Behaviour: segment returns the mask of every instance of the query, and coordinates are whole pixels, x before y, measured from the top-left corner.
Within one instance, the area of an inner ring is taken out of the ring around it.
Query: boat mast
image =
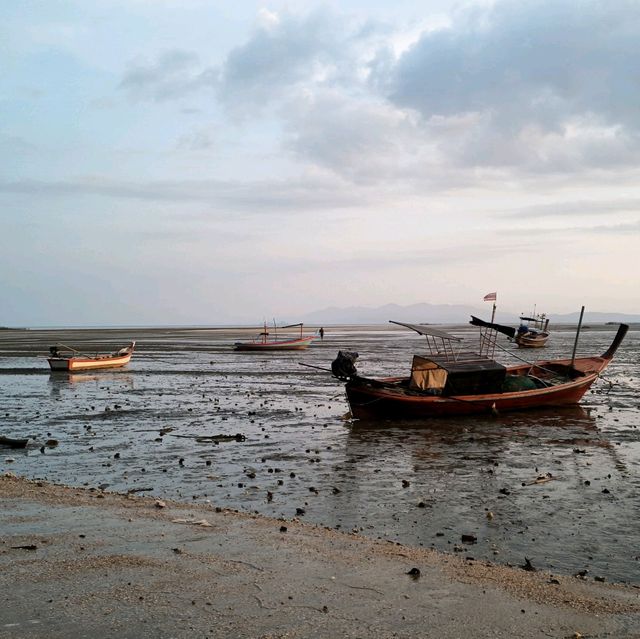
[[[581,310],[575,339],[572,356],[570,365],[570,369],[572,369],[574,365],[579,335],[580,333],[583,317],[585,307],[582,306]]]

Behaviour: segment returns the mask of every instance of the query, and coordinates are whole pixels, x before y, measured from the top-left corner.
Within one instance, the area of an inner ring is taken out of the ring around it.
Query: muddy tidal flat
[[[324,372],[298,364],[328,367],[339,349],[359,352],[359,371],[367,376],[408,373],[412,354],[422,352],[424,339],[407,331],[376,327],[326,327],[325,337],[303,352],[261,354],[233,352],[232,343],[255,332],[239,329],[121,329],[0,331],[0,436],[31,438],[26,450],[0,448],[0,472],[99,491],[129,493],[300,521],[372,538],[515,566],[523,565],[526,557],[536,569],[593,581],[640,583],[640,330],[632,328],[609,369],[585,397],[580,407],[419,422],[351,423],[341,384]],[[49,373],[45,357],[50,345],[61,342],[90,353],[118,348],[134,338],[139,343],[130,365],[122,370],[72,374]],[[499,359],[507,363],[520,356],[570,357],[574,333],[569,327],[555,330],[544,352],[518,351],[505,339]],[[577,355],[602,353],[614,337],[616,326],[591,326],[582,332]],[[471,327],[450,329],[473,345],[477,336]]]

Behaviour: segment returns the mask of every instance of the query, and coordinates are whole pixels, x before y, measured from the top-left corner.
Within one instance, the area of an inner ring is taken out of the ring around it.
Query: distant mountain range
[[[376,307],[331,307],[306,314],[302,319],[306,323],[315,325],[346,324],[381,324],[393,320],[420,323],[449,324],[468,323],[471,314],[490,321],[491,309],[490,303],[480,307],[464,305],[443,305],[424,303],[405,306],[392,304]],[[583,322],[598,323],[613,322],[640,323],[640,314],[631,314],[600,312],[585,312]],[[578,323],[579,312],[562,314],[549,314],[551,323]],[[497,310],[495,321],[499,323],[512,324],[519,322],[519,314]]]

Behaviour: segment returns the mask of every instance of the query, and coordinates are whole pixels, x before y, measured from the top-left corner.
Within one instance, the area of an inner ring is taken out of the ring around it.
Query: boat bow
[[[606,360],[610,361],[614,356],[619,347],[627,333],[630,327],[627,324],[621,323],[616,334],[613,341],[605,353],[603,353],[601,357]]]

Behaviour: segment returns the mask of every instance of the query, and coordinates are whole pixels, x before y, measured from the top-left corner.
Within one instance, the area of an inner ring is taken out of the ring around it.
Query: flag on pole
[[[496,301],[497,299],[497,293],[495,292],[491,292],[493,293],[486,294],[483,299],[483,301]]]

